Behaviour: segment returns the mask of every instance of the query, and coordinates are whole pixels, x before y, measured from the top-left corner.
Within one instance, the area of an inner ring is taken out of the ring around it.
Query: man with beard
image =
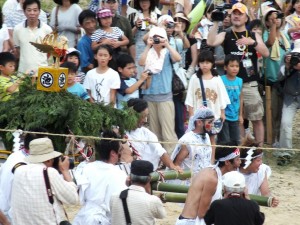
[[[208,167],[200,171],[193,179],[187,195],[184,207],[182,212],[176,222],[176,225],[205,225],[204,219],[203,219],[212,201],[222,198],[222,176],[228,172],[235,170],[240,166],[240,152],[238,148],[222,147],[217,147],[216,150],[215,157],[217,164],[214,166]]]
[[[81,179],[76,181],[79,186],[79,194],[80,200],[83,205],[81,209],[75,218],[72,224],[77,225],[83,225],[87,224],[92,225],[96,224],[109,225],[111,224],[110,199],[112,194],[120,192],[126,188],[126,173],[125,173],[114,166],[119,160],[119,153],[122,149],[122,146],[119,141],[107,140],[102,139],[99,143],[96,144],[96,148],[98,159],[94,162],[88,163],[83,169]],[[117,134],[112,131],[105,131],[102,135],[103,138],[111,138],[116,139],[118,138]]]
[[[218,33],[218,21],[214,21],[214,26],[210,29],[207,40],[207,44],[211,46],[217,46],[223,44],[225,56],[226,55],[230,54],[239,56],[240,60],[240,69],[237,76],[243,79],[244,112],[244,119],[247,119],[252,122],[256,140],[262,145],[264,140],[264,127],[262,119],[264,113],[263,102],[258,90],[258,82],[260,78],[257,69],[257,52],[261,54],[264,58],[269,56],[269,51],[262,39],[258,34],[246,31],[246,24],[249,19],[247,7],[241,3],[237,3],[232,6],[231,18],[232,28],[224,32]]]
[[[174,150],[171,156],[171,158],[176,166],[177,165],[185,169],[191,169],[194,174],[213,163],[212,150],[210,139],[208,133],[212,128],[214,120],[214,114],[211,109],[206,107],[202,107],[197,109],[194,115],[190,118],[187,132],[179,139],[179,143]]]

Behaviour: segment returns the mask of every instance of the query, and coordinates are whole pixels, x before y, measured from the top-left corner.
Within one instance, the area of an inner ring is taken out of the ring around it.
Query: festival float
[[[66,91],[68,70],[65,68],[59,68],[60,60],[66,53],[67,47],[67,38],[61,36],[55,31],[43,38],[31,43],[40,51],[45,53],[55,58],[55,62],[52,66],[44,67],[39,67],[36,80],[32,83],[32,78],[26,77],[20,86],[19,91],[13,94],[11,99],[0,104],[0,134],[5,145],[6,149],[2,150],[12,150],[13,140],[12,131],[19,129],[26,131],[34,128],[43,127],[47,129],[49,133],[55,134],[55,136],[50,136],[53,141],[56,150],[63,152],[66,146],[65,138],[72,131],[75,135],[94,137],[99,137],[102,130],[109,129],[115,125],[119,126],[121,132],[135,128],[138,120],[138,115],[133,109],[125,108],[122,110],[118,110],[110,106],[106,106],[103,104],[95,104],[85,101],[74,95]]]

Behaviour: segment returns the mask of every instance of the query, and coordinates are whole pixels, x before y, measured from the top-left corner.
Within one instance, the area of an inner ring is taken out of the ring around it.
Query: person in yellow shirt
[[[13,54],[9,52],[4,52],[0,53],[0,101],[6,101],[10,99],[12,94],[18,91],[19,90],[19,86],[22,81],[25,78],[23,77],[20,78],[14,75],[15,71],[16,64],[16,60]]]

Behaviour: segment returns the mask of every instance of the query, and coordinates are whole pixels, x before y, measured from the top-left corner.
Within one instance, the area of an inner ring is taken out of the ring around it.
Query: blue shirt
[[[94,64],[94,54],[91,47],[92,41],[90,37],[86,35],[84,35],[79,41],[77,45],[77,49],[79,50],[81,54],[80,55],[80,64],[81,70],[86,67],[90,64]]]
[[[222,75],[221,78],[225,86],[227,92],[230,99],[231,104],[228,104],[226,108],[225,107],[225,112],[226,120],[231,121],[238,121],[239,116],[240,102],[240,96],[242,89],[243,82],[241,78],[237,77],[236,76],[235,80],[229,80],[226,75]]]
[[[149,88],[141,92],[145,95],[154,95],[167,94],[172,92],[172,80],[173,74],[171,61],[171,57],[169,51],[167,50],[164,61],[163,68],[159,73],[155,74],[152,75],[152,80]]]
[[[67,88],[67,91],[75,95],[76,95],[82,99],[87,100],[90,98],[90,97],[84,87],[80,83],[76,83],[72,86]]]
[[[139,91],[138,89],[132,93],[131,94],[127,94],[126,95],[125,90],[130,87],[138,81],[134,78],[131,78],[127,79],[121,78],[121,82],[120,89],[117,90],[117,108],[119,109],[123,109],[124,106],[123,106],[129,99],[134,98],[139,98]]]

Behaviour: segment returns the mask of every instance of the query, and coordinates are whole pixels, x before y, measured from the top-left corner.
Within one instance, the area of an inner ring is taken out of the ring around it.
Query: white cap
[[[223,184],[225,191],[232,193],[234,192],[236,193],[240,193],[244,192],[245,186],[246,186],[245,181],[244,175],[237,171],[233,171],[226,173],[223,177]]]

